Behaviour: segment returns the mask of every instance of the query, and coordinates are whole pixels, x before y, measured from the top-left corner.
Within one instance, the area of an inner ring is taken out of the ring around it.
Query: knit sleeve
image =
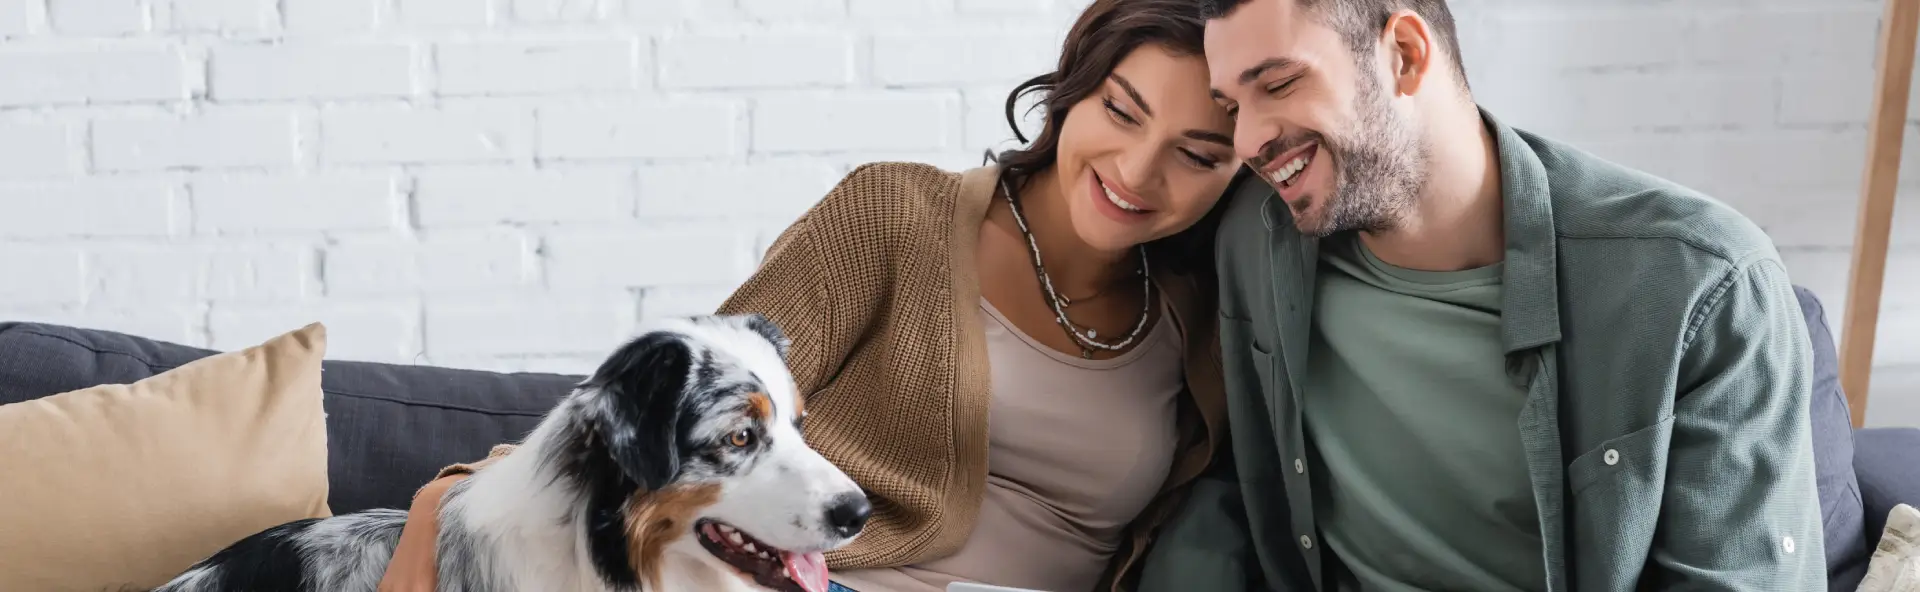
[[[787,360],[801,393],[811,394],[825,387],[834,378],[862,331],[869,325],[882,297],[868,288],[875,286],[872,262],[885,258],[884,233],[865,232],[861,220],[880,214],[866,210],[888,173],[868,164],[853,171],[818,203],[780,235],[768,249],[758,269],[718,309],[719,314],[759,313],[775,323],[793,343]]]

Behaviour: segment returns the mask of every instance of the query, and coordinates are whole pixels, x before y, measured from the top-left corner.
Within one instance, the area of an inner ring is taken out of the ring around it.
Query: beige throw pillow
[[[327,452],[320,373],[326,338],[324,326],[316,323],[244,350],[213,355],[129,385],[104,385],[0,407],[0,591],[143,590],[155,587],[227,545],[266,528],[297,519],[328,516]]]

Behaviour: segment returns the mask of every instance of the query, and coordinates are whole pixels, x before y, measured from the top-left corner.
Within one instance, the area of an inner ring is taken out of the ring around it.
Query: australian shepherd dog
[[[449,488],[440,510],[436,546],[440,592],[579,591],[738,591],[825,592],[829,583],[822,553],[850,543],[862,530],[872,510],[860,487],[802,441],[802,400],[784,363],[789,342],[774,324],[757,315],[687,317],[661,322],[620,347],[551,411],[517,449]],[[288,523],[252,535],[198,563],[161,588],[160,592],[242,591],[371,592],[377,589],[407,517],[399,510],[370,511]]]

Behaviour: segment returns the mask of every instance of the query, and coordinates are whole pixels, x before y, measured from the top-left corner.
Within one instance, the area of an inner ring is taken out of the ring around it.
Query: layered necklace
[[[1057,293],[1042,262],[1041,254],[1034,236],[1028,226],[1014,191],[1004,177],[1000,181],[1001,187],[1017,225],[1027,242],[1039,281],[1053,311],[1058,325],[1068,333],[1082,351],[1083,358],[1091,360],[1096,350],[1121,351],[1132,345],[1140,336],[1145,329],[1149,318],[1154,295],[1144,245],[1138,247],[1140,264],[1136,273],[1142,278],[1143,305],[1134,327],[1118,341],[1106,342],[1100,341],[1097,330],[1077,326],[1067,317],[1066,310],[1074,302]]]

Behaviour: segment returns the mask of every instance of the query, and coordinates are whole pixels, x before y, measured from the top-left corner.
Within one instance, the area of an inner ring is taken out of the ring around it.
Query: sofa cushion
[[[1892,508],[1901,503],[1920,507],[1920,428],[1866,428],[1856,433],[1856,453],[1853,464],[1859,476],[1859,482],[1869,546],[1877,544]]]
[[[320,385],[326,333],[317,323],[245,350],[203,358],[129,384],[103,384],[0,407],[0,501],[0,590],[81,591],[153,588],[238,539],[285,522],[329,516],[326,432]]]
[[[1810,290],[1796,286],[1795,291],[1808,326],[1813,351],[1811,423],[1818,489],[1823,516],[1825,549],[1831,590],[1851,590],[1864,572],[1870,551],[1855,464],[1855,442],[1850,410],[1839,381],[1837,352],[1823,305]]]
[[[484,457],[494,444],[518,442],[581,377],[531,373],[499,373],[431,367],[327,360],[322,377],[329,449],[330,507],[338,514],[370,508],[407,508],[413,493],[445,466]],[[0,323],[0,405],[97,385],[131,383],[216,352],[107,331],[33,323]]]

